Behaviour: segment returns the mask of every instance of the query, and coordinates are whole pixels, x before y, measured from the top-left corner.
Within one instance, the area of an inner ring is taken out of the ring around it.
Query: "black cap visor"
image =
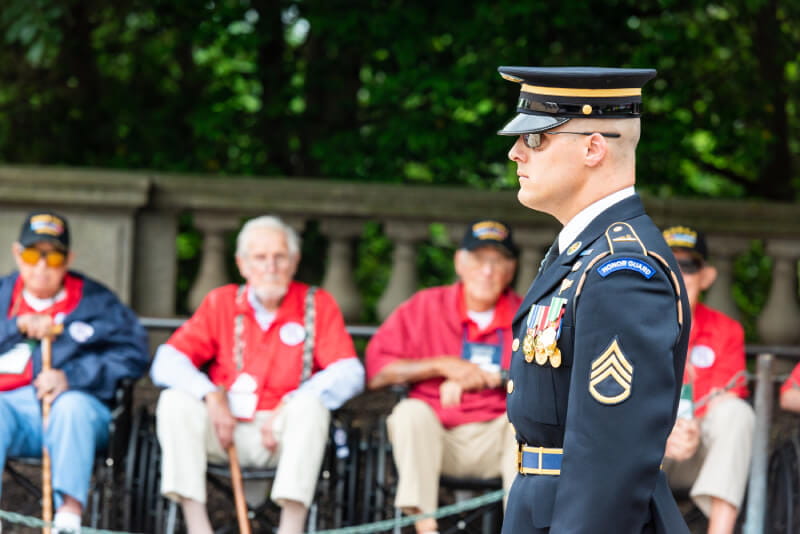
[[[20,239],[19,242],[25,248],[34,246],[39,243],[49,243],[55,246],[60,251],[66,252],[68,248],[61,239],[54,236],[39,234],[28,234]]]
[[[558,117],[542,115],[537,115],[525,113],[518,113],[515,117],[510,120],[502,129],[498,131],[498,135],[515,136],[528,133],[537,133],[549,130],[566,123],[570,117]]]

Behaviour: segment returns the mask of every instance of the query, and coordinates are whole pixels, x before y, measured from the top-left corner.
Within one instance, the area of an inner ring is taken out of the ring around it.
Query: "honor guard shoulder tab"
[[[638,257],[653,258],[665,273],[675,293],[677,305],[678,324],[682,327],[684,322],[683,311],[680,298],[681,288],[679,281],[666,260],[658,254],[646,248],[630,224],[623,222],[616,222],[609,226],[605,235],[609,249],[598,254],[588,261],[578,282],[575,294],[575,306],[590,272],[594,267],[602,279],[619,270],[628,270],[635,271],[649,280],[656,272],[651,264]],[[619,256],[634,253],[637,257],[629,258]]]

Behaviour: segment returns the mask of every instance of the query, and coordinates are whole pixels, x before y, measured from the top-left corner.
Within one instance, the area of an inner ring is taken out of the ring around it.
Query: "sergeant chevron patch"
[[[630,396],[634,369],[623,353],[616,337],[604,352],[592,362],[589,385],[589,392],[598,402],[608,405],[620,404]]]

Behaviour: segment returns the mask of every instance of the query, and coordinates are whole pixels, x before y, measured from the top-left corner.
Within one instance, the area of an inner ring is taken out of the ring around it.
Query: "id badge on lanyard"
[[[694,401],[693,397],[694,393],[694,388],[693,386],[696,373],[694,368],[691,363],[688,362],[684,373],[684,378],[680,393],[677,415],[678,418],[689,419],[693,419],[694,415]]]
[[[490,372],[500,372],[501,368],[501,364],[503,341],[501,331],[497,329],[497,344],[472,342],[467,341],[467,330],[465,326],[463,333],[462,340],[462,358],[481,367],[484,370]]]

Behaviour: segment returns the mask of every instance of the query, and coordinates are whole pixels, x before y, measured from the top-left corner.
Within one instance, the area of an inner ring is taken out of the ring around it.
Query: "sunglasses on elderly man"
[[[56,268],[64,265],[66,261],[66,257],[65,253],[58,250],[42,251],[34,247],[27,247],[22,250],[20,254],[21,259],[28,265],[37,265],[41,258],[44,257],[47,266]]]
[[[531,133],[526,133],[521,135],[522,140],[527,147],[533,149],[538,148],[541,144],[543,139],[542,135],[558,135],[562,134],[581,135],[588,136],[597,133],[604,137],[617,138],[621,137],[622,134],[610,132],[581,132],[559,131],[553,132],[547,131],[549,132]]]
[[[680,270],[682,274],[695,274],[699,272],[702,268],[703,264],[700,260],[693,258],[681,258],[676,260]]]

